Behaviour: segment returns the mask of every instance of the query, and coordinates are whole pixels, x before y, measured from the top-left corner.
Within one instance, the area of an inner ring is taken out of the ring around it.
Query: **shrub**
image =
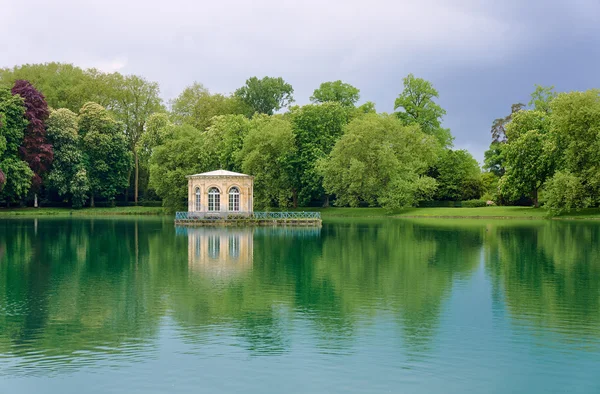
[[[547,184],[545,192],[546,202],[550,215],[559,215],[563,213],[567,213],[573,210],[579,210],[587,207],[591,205],[592,201],[585,189],[579,177],[569,172],[557,172],[551,180]]]
[[[473,200],[463,201],[461,204],[462,207],[470,207],[468,208],[477,207],[486,207],[487,205],[487,201],[482,199],[475,199]]]

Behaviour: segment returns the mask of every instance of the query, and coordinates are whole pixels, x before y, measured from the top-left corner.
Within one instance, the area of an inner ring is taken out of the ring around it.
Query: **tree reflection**
[[[551,331],[558,333],[565,339],[577,338],[578,342],[583,343],[593,338],[597,341],[600,334],[600,227],[596,223],[582,222],[563,222],[551,221],[528,226],[514,227],[503,226],[495,228],[491,234],[487,250],[488,266],[498,293],[503,294],[508,311],[523,324],[534,327],[540,333]]]
[[[319,228],[174,228],[172,221],[160,219],[42,219],[0,221],[0,360],[16,356],[29,366],[52,355],[54,368],[92,361],[99,356],[120,357],[130,360],[153,351],[163,323],[173,323],[177,337],[190,346],[202,346],[217,334],[225,335],[252,355],[280,354],[291,350],[295,332],[302,331],[319,352],[352,353],[356,338],[366,328],[390,321],[406,352],[413,356],[429,354],[441,329],[440,321],[457,281],[468,280],[484,258],[485,268],[493,283],[494,310],[506,308],[514,321],[540,331],[551,329],[569,340],[600,337],[600,226],[592,223],[510,222],[498,223],[418,220],[338,220]]]

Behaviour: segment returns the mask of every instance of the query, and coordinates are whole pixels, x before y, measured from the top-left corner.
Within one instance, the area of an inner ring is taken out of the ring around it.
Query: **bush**
[[[585,189],[580,178],[569,172],[558,172],[547,182],[545,193],[547,209],[550,215],[559,215],[563,213],[567,213],[573,210],[579,210],[587,207],[592,204],[592,200]]]
[[[487,201],[482,199],[475,199],[473,200],[463,201],[461,204],[462,207],[470,207],[468,208],[477,207],[486,207],[487,205]]]

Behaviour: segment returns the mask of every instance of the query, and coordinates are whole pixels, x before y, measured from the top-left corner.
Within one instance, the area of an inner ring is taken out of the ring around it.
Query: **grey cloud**
[[[179,0],[161,1],[123,0],[85,1],[73,0],[20,2],[12,0],[1,0],[0,29],[0,66],[49,61],[71,62],[81,66],[138,74],[159,82],[165,99],[172,98],[193,81],[199,81],[215,92],[232,92],[251,75],[282,76],[294,86],[297,103],[306,103],[313,89],[325,80],[341,79],[360,87],[362,99],[374,101],[380,111],[392,111],[394,99],[402,88],[402,78],[409,73],[431,80],[441,93],[440,102],[448,111],[446,122],[456,136],[456,146],[469,148],[480,161],[489,142],[489,125],[494,118],[504,115],[512,102],[526,100],[535,83],[553,83],[562,90],[590,88],[581,81],[593,81],[600,62],[597,48],[599,4],[594,0],[525,2],[513,0],[500,2],[424,0],[420,1],[373,0],[369,2],[354,0],[307,0],[205,1]],[[562,58],[557,50],[570,54],[571,59]]]

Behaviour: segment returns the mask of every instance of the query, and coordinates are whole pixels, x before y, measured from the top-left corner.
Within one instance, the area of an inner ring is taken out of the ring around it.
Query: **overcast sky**
[[[456,147],[469,149],[480,162],[489,143],[489,128],[493,119],[507,114],[513,102],[526,102],[535,84],[555,85],[558,91],[581,90],[600,86],[600,0],[543,1],[505,0],[499,1],[451,0],[329,0],[325,1],[307,0],[217,0],[213,1],[189,0],[93,0],[0,0],[0,67],[52,61],[69,62],[82,67],[96,67],[106,71],[138,74],[160,83],[163,98],[170,99],[194,81],[201,82],[213,92],[231,93],[250,76],[281,76],[294,86],[296,103],[303,104],[321,82],[340,79],[361,89],[361,101],[374,101],[378,111],[392,112],[394,100],[402,89],[402,78],[409,73],[432,81],[440,94],[439,104],[448,111],[443,123],[454,133]]]

